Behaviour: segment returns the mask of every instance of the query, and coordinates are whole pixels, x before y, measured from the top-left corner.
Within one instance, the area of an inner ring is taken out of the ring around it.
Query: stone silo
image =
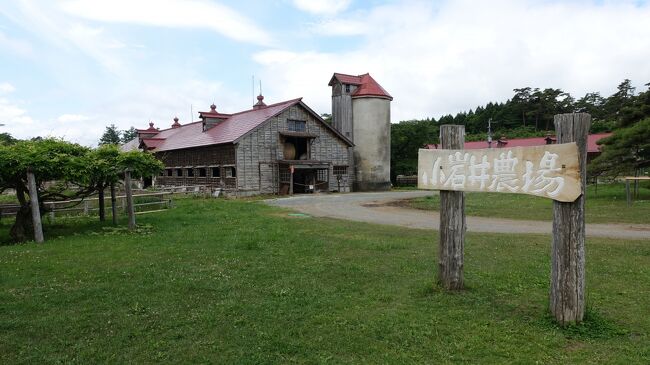
[[[332,125],[344,135],[353,141],[355,146],[350,149],[350,166],[353,170],[354,181],[353,182],[353,191],[382,191],[390,189],[390,104],[393,98],[368,74],[355,76],[335,73],[329,84],[332,88]]]

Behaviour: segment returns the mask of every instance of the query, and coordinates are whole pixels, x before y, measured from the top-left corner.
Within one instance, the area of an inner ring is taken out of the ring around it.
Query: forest
[[[549,88],[544,89],[527,87],[514,89],[512,97],[504,102],[494,102],[452,115],[443,115],[439,119],[431,118],[402,121],[391,125],[391,178],[394,182],[397,175],[411,175],[417,172],[417,151],[426,144],[438,143],[439,126],[443,124],[457,124],[466,126],[467,141],[487,140],[488,124],[490,120],[494,137],[504,136],[508,139],[541,136],[554,132],[553,119],[555,114],[578,112],[585,112],[591,114],[592,122],[590,133],[615,132],[612,137],[604,139],[601,157],[593,161],[590,171],[592,175],[607,175],[615,177],[623,173],[636,174],[650,164],[650,87],[650,83],[645,84],[646,89],[638,93],[631,80],[625,79],[617,87],[613,94],[605,97],[598,92],[590,92],[578,99],[561,89]]]

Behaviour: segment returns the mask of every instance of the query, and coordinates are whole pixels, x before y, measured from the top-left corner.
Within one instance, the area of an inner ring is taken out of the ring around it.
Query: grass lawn
[[[186,363],[422,363],[489,363],[556,364],[595,363],[650,364],[650,241],[587,239],[587,263],[588,319],[584,325],[560,329],[547,316],[550,263],[550,237],[532,235],[468,234],[465,267],[467,291],[451,295],[433,286],[437,232],[324,219],[291,217],[284,211],[251,201],[178,199],[176,209],[138,216],[142,228],[137,235],[102,229],[100,224],[82,219],[46,228],[47,243],[0,247],[0,363],[142,363],[163,362]],[[0,241],[6,240],[7,222],[0,226]]]
[[[629,223],[650,224],[650,184],[640,184],[639,199],[635,199],[631,207],[627,208],[625,188],[625,184],[599,184],[597,194],[594,186],[590,185],[587,189],[586,214],[586,223]],[[552,200],[528,195],[493,193],[476,193],[468,192],[466,196],[466,214],[472,216],[495,217],[512,219],[535,220],[552,220]],[[411,199],[402,203],[413,208],[439,211],[439,194],[426,197]]]

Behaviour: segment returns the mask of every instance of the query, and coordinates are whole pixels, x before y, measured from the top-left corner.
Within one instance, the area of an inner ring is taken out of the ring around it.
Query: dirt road
[[[404,191],[398,192],[364,193],[309,195],[301,195],[292,197],[267,200],[268,204],[291,209],[317,217],[327,217],[372,223],[393,225],[423,229],[439,229],[439,216],[438,212],[419,210],[386,205],[387,202],[424,196],[434,193],[426,191]],[[515,233],[551,234],[553,224],[549,221],[531,221],[467,216],[468,232]],[[650,225],[632,224],[586,224],[586,236],[595,237],[604,237],[626,239],[645,239],[650,240]]]

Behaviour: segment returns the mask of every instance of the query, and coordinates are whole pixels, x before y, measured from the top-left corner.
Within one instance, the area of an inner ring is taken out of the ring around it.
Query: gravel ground
[[[366,193],[298,195],[291,197],[266,200],[267,204],[287,208],[318,217],[326,217],[381,224],[394,225],[413,228],[439,230],[439,212],[412,209],[386,204],[393,201],[425,196],[435,193],[428,191],[394,191],[392,192]],[[531,221],[467,216],[466,219],[469,232],[552,234],[552,223],[548,221]],[[626,239],[650,239],[650,225],[632,224],[586,224],[586,236]]]

